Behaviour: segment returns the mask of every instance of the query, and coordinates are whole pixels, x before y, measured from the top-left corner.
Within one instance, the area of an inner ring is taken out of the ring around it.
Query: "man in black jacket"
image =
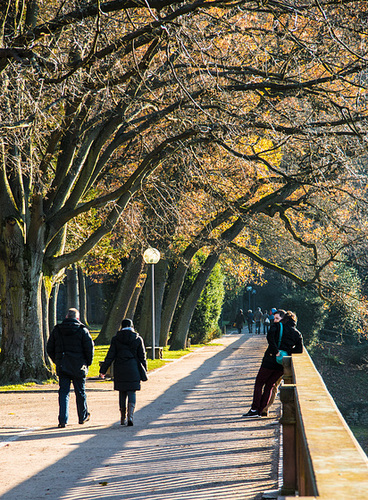
[[[68,312],[66,317],[61,324],[55,326],[51,333],[47,345],[47,353],[55,364],[57,373],[59,377],[59,423],[58,427],[64,428],[68,422],[69,410],[69,402],[70,384],[73,382],[79,421],[79,425],[89,420],[90,416],[87,406],[85,387],[85,383],[88,367],[92,364],[94,349],[94,344],[87,328],[79,320],[79,311],[72,307]]]
[[[297,317],[293,312],[289,311],[277,310],[274,314],[274,322],[271,326],[267,335],[268,346],[266,350],[255,382],[253,398],[251,409],[247,413],[242,416],[247,417],[260,417],[268,404],[273,387],[283,375],[283,366],[277,362],[276,358],[280,350],[286,351],[290,355],[293,353],[301,353],[303,350],[302,334],[296,329]],[[283,326],[281,340],[280,337],[280,321]]]

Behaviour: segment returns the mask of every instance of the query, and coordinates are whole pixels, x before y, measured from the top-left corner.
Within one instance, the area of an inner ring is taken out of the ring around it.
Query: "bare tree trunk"
[[[152,305],[151,296],[151,282],[152,275],[150,266],[146,264],[146,268],[147,276],[142,291],[143,294],[140,312],[139,322],[139,326],[138,330],[144,341],[146,346],[152,344],[151,314],[151,303]]]
[[[168,338],[167,336],[161,336],[161,319],[165,288],[167,282],[168,276],[169,262],[165,259],[161,259],[156,266],[155,279],[155,300],[156,306],[155,311],[155,320],[156,326],[155,331],[159,346],[166,346]]]
[[[134,320],[135,315],[138,302],[144,286],[146,278],[142,279],[142,274],[140,280],[142,281],[137,285],[133,293],[126,313],[126,317]]]
[[[111,339],[119,329],[122,319],[127,316],[127,312],[132,298],[144,266],[143,257],[140,255],[130,260],[129,260],[122,273],[118,281],[116,290],[100,332],[95,341],[96,344],[104,345],[110,343]]]
[[[79,310],[80,305],[79,302],[79,297],[78,276],[76,264],[72,264],[71,268],[67,269],[67,302],[68,308],[75,308]]]
[[[180,311],[178,320],[175,325],[170,341],[170,349],[172,350],[185,348],[190,323],[197,303],[208,278],[219,258],[220,252],[212,252],[208,257],[197,277],[191,290],[185,299]],[[222,244],[227,244],[235,238],[240,233],[243,228],[245,223],[242,218],[238,218],[235,222],[222,233],[221,238]]]
[[[189,246],[183,253],[172,275],[169,279],[169,283],[165,295],[165,299],[162,308],[161,320],[160,339],[161,345],[166,345],[169,337],[173,318],[185,277],[190,263],[197,250],[195,246]]]
[[[84,325],[88,326],[87,311],[87,297],[85,277],[83,270],[80,266],[77,266],[78,287],[79,297],[79,302],[80,320]]]
[[[41,289],[41,293],[42,315],[42,321],[43,343],[43,353],[46,365],[51,369],[51,363],[47,354],[46,347],[49,336],[49,296],[48,291],[46,288],[44,280],[42,280]]]
[[[57,323],[57,303],[59,288],[60,284],[56,282],[52,289],[49,301],[49,315],[48,313],[49,321],[49,331],[51,332],[53,328]]]
[[[1,308],[2,322],[3,326],[0,359],[0,379],[2,383],[17,382],[29,380],[39,381],[50,377],[51,373],[46,364],[44,354],[44,345],[41,294],[42,277],[40,269],[27,270],[22,264],[9,269],[0,263],[1,285],[4,290],[6,299]]]
[[[162,305],[167,278],[168,270],[168,260],[162,259],[156,264],[154,264],[154,305],[152,302],[152,265],[149,266],[148,270],[146,283],[144,289],[144,295],[140,321],[139,330],[144,340],[147,345],[152,345],[153,328],[152,327],[152,307],[154,307],[155,327],[155,345],[165,346],[167,342],[167,338],[162,345],[161,340],[160,332],[161,328],[161,319]]]
[[[185,349],[190,324],[196,305],[211,273],[219,258],[219,253],[211,253],[208,257],[197,276],[193,285],[190,291],[186,297],[182,306],[170,340],[170,350]]]
[[[160,337],[161,314],[162,308],[162,304],[167,277],[168,261],[162,258],[158,263],[149,265],[147,271],[147,277],[143,292],[144,293],[141,312],[140,316],[139,331],[143,338],[146,345],[152,346],[153,340],[152,307],[154,308],[155,326],[155,346],[159,345]],[[154,271],[154,304],[152,298],[152,271]]]

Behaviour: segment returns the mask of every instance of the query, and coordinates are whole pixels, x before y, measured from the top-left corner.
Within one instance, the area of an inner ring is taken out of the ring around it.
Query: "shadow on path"
[[[50,498],[67,500],[86,499],[177,500],[202,499],[259,499],[262,491],[277,487],[278,427],[270,420],[249,420],[240,418],[245,408],[243,399],[251,400],[254,379],[265,346],[255,337],[241,336],[236,341],[213,356],[205,360],[188,375],[183,377],[152,402],[135,413],[135,427],[125,427],[115,424],[109,427],[90,425],[86,427],[55,432],[55,428],[44,428],[19,438],[18,443],[24,441],[46,444],[48,440],[53,440],[56,447],[64,446],[63,441],[76,435],[83,436],[84,442],[80,443],[65,456],[1,496],[2,500]],[[148,384],[159,384],[163,373],[152,373]],[[167,370],[174,374],[177,364],[164,367],[167,379]],[[178,362],[191,364],[190,358]]]

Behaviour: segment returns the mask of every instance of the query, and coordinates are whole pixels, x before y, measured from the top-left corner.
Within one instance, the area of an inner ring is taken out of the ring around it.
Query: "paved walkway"
[[[137,409],[133,427],[124,427],[119,424],[118,395],[112,388],[112,383],[88,382],[88,402],[92,417],[84,426],[78,425],[73,393],[71,397],[70,424],[64,429],[57,429],[57,393],[54,389],[41,392],[0,393],[0,498],[4,500],[37,499],[85,500],[90,499],[168,500],[261,499],[263,491],[277,488],[279,426],[276,419],[280,404],[275,404],[268,419],[245,419],[240,417],[249,407],[255,378],[265,347],[265,336],[245,335],[226,335],[219,340],[220,345],[207,346],[150,374],[149,380],[137,394]]]

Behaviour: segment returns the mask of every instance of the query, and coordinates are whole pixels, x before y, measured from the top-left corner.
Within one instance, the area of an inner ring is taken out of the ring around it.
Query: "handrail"
[[[301,354],[295,354],[291,357],[284,358],[284,382],[280,390],[283,412],[280,422],[283,427],[283,485],[278,500],[291,500],[297,492],[300,498],[326,500],[368,500],[368,459],[343,418],[306,350]]]

